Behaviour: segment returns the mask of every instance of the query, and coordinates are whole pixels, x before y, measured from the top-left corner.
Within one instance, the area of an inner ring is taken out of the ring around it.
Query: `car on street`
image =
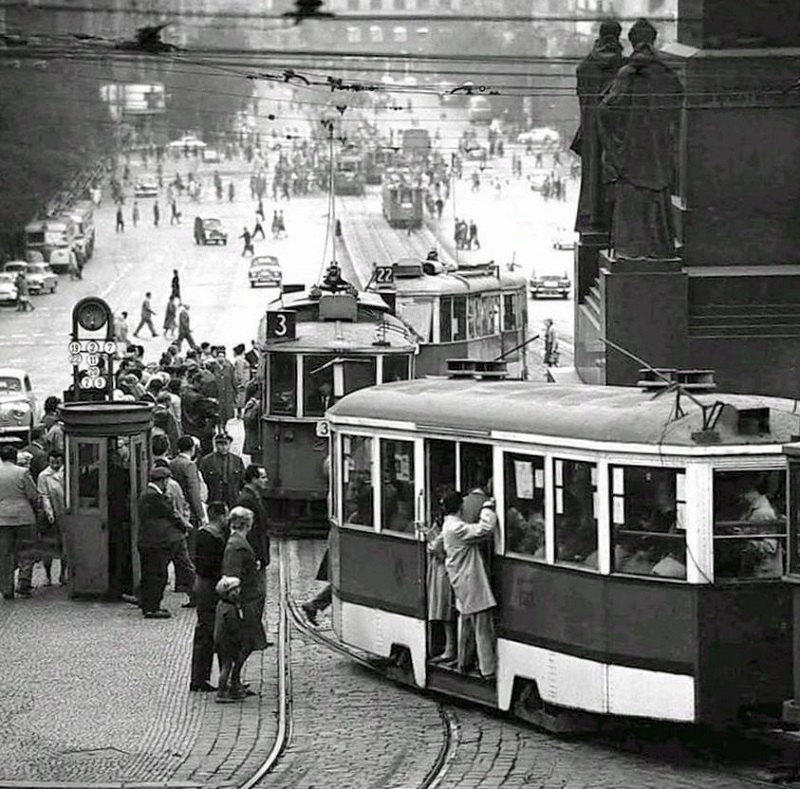
[[[39,423],[38,407],[28,374],[23,369],[8,367],[0,367],[0,441],[18,440],[27,441],[30,429]]]
[[[575,247],[575,233],[562,227],[558,227],[553,237],[552,243],[553,249],[564,250],[573,250]]]
[[[558,131],[547,127],[539,127],[520,133],[517,137],[517,142],[526,145],[530,144],[535,148],[545,149],[550,148],[558,148],[560,144],[561,138]]]
[[[529,291],[532,298],[536,298],[553,296],[567,299],[569,295],[571,287],[571,281],[566,273],[560,275],[554,274],[550,274],[538,276],[534,271],[529,282]]]
[[[159,191],[158,185],[156,181],[147,179],[141,179],[136,182],[134,189],[134,196],[137,198],[153,198],[158,197]]]
[[[42,263],[28,263],[24,261],[14,260],[16,261],[9,261],[2,265],[2,271],[16,277],[18,273],[22,272],[25,276],[28,283],[30,293],[35,294],[46,292],[54,293],[58,283],[58,277],[52,270],[49,265]]]
[[[248,275],[251,287],[264,286],[280,287],[282,283],[282,270],[278,258],[274,256],[268,255],[266,256],[258,256],[251,259]]]
[[[27,266],[26,276],[29,284],[29,288],[32,293],[45,293],[43,292],[55,293],[59,281],[58,276],[51,268],[48,264],[40,263],[28,263]]]
[[[468,159],[473,160],[484,160],[488,157],[489,151],[489,147],[487,144],[479,142],[472,142],[467,145],[465,152]]]
[[[528,179],[531,189],[537,191],[541,191],[548,179],[548,175],[546,172],[539,170],[528,175]]]
[[[221,221],[216,218],[206,218],[196,217],[194,225],[194,235],[195,243],[204,245],[213,244],[218,244],[227,245],[228,234],[223,229]]]
[[[184,136],[179,139],[170,142],[168,147],[173,150],[177,150],[183,152],[188,151],[193,153],[206,148],[206,143],[194,135],[190,134]]]
[[[15,274],[0,272],[0,304],[7,304],[16,303],[17,299],[17,288],[15,284]]]
[[[207,163],[217,163],[221,162],[221,155],[217,149],[209,148],[205,148],[202,153],[202,160]]]

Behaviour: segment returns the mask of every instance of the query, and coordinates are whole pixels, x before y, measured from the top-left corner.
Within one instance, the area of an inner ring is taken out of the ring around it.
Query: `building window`
[[[577,565],[593,569],[598,569],[597,552],[597,466],[588,462],[554,459],[554,487],[556,562]]]
[[[345,523],[369,526],[373,525],[372,441],[370,437],[342,435],[341,441],[342,451],[342,487],[343,519]]]
[[[786,549],[785,472],[776,470],[759,472],[719,471],[714,473],[714,547],[715,579],[780,578],[783,573],[784,556]]]
[[[347,0],[347,11],[358,12],[360,9],[360,0]]]
[[[376,25],[372,25],[369,30],[370,34],[370,41],[373,43],[383,43],[383,31],[381,27]]]
[[[431,6],[430,0],[417,0],[416,7],[417,11],[429,11]]]
[[[398,11],[402,11],[406,10],[406,0],[393,0],[393,8]]]
[[[370,0],[370,10],[375,11],[379,11],[383,10],[382,7],[383,0]]]
[[[296,358],[293,354],[279,353],[269,354],[269,396],[268,413],[272,415],[285,416],[296,416],[297,398],[296,385]]]
[[[393,39],[395,43],[405,43],[407,40],[407,28],[402,26],[398,26],[393,29]]]
[[[519,553],[541,559],[545,559],[544,481],[544,457],[504,453],[504,481],[506,548],[507,552]]]
[[[685,474],[676,470],[660,468],[611,466],[612,571],[617,573],[686,579],[685,503]]]
[[[414,442],[380,439],[381,506],[381,530],[404,533],[414,533]]]
[[[347,39],[348,43],[361,43],[361,28],[354,26],[348,26],[347,29]]]

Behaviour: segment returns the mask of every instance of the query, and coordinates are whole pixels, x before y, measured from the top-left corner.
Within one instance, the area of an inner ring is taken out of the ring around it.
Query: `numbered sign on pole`
[[[267,313],[267,339],[287,340],[295,338],[296,318],[296,314],[292,311],[271,311]]]
[[[375,271],[375,281],[378,286],[392,286],[394,283],[394,266],[376,266]]]

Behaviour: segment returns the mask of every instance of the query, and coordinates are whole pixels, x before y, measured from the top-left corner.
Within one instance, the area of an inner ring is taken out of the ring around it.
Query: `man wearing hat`
[[[240,456],[230,452],[231,438],[227,433],[218,433],[214,438],[214,451],[206,455],[200,460],[198,467],[208,487],[208,501],[224,501],[230,509],[236,506],[238,497],[243,484],[244,474],[244,464]]]
[[[150,481],[146,489],[141,495],[138,502],[139,520],[138,546],[141,568],[140,595],[140,604],[144,617],[150,619],[165,619],[171,617],[171,613],[161,606],[164,589],[167,583],[167,569],[171,556],[173,543],[184,539],[179,520],[175,514],[173,507],[166,495],[167,484],[172,475],[169,468],[159,466],[151,469],[149,477]]]

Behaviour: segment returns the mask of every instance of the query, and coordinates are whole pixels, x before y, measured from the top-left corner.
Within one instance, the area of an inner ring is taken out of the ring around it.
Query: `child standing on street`
[[[241,686],[240,677],[242,666],[241,660],[244,630],[244,615],[240,602],[240,579],[232,576],[223,576],[216,585],[216,591],[219,598],[215,612],[214,635],[214,643],[220,668],[216,701],[220,703],[230,703],[242,700],[248,695]]]

